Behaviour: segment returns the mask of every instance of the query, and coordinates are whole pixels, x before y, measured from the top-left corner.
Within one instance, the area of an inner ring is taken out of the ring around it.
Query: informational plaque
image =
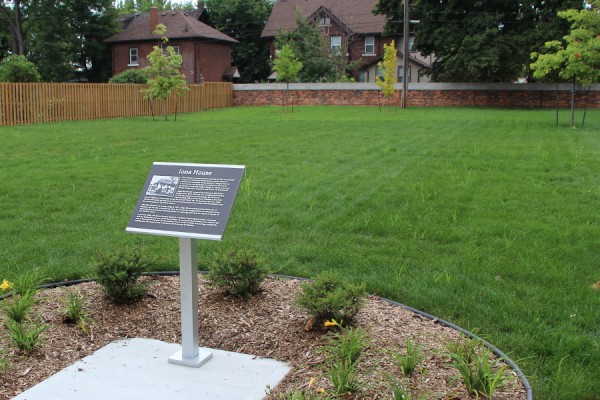
[[[128,232],[198,239],[221,240],[229,216],[246,166],[235,165],[187,164],[154,162],[126,230]]]

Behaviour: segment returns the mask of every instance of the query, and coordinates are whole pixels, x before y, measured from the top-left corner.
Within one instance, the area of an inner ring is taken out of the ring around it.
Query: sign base
[[[194,358],[183,358],[182,349],[168,358],[168,362],[174,364],[191,367],[195,367],[195,368],[199,367],[208,361],[212,358],[212,352],[207,351],[203,350],[199,350],[199,354]]]

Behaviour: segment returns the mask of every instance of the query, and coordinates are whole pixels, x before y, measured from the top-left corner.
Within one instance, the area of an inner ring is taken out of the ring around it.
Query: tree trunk
[[[13,41],[13,53],[16,55],[25,55],[24,36],[22,28],[22,16],[21,12],[20,7],[21,0],[14,0],[14,21],[11,17],[6,7],[1,5],[0,6],[0,12],[5,18],[8,24],[8,29],[11,34]]]

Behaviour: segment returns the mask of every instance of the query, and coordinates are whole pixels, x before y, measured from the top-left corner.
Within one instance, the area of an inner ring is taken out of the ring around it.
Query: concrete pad
[[[264,398],[267,384],[273,387],[291,370],[287,364],[271,359],[264,359],[250,355],[211,349],[200,349],[212,352],[212,358],[199,368],[183,366],[168,362],[168,357],[182,348],[179,344],[167,343],[156,340],[135,338],[113,342],[45,380],[14,398],[20,400],[99,400],[114,399],[143,400],[156,399],[179,400],[251,400]]]

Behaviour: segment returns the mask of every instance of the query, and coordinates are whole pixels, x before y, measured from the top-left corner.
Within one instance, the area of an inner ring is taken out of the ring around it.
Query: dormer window
[[[375,37],[373,36],[365,36],[365,41],[364,54],[367,55],[374,55],[375,53]]]
[[[328,17],[322,17],[321,19],[320,17],[319,24],[321,26],[330,26],[331,24],[331,19]]]

